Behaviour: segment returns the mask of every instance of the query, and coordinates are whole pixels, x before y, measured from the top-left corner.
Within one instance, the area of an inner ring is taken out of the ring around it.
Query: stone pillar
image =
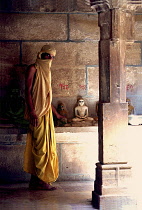
[[[100,91],[99,100],[99,120],[98,124],[99,134],[99,163],[96,164],[96,178],[94,186],[94,190],[92,193],[92,200],[93,206],[102,210],[108,209],[112,210],[124,209],[123,207],[127,204],[131,206],[133,202],[127,194],[128,190],[129,181],[131,177],[131,166],[128,165],[127,161],[126,152],[124,148],[126,146],[125,144],[128,122],[128,109],[126,101],[126,94],[125,71],[125,55],[126,49],[127,31],[131,32],[129,27],[130,27],[133,18],[131,12],[121,8],[110,8],[106,3],[104,8],[102,5],[103,11],[99,6],[98,20],[100,31],[99,54],[99,93]]]

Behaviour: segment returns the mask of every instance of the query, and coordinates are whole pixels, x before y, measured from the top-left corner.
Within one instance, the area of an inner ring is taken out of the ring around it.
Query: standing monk
[[[31,174],[31,178],[29,186],[30,189],[49,190],[55,190],[56,188],[51,186],[51,183],[56,181],[58,177],[59,170],[58,169],[58,159],[56,151],[56,146],[54,126],[52,114],[52,110],[58,119],[62,118],[62,116],[58,114],[56,110],[51,103],[52,99],[51,77],[51,73],[50,69],[51,65],[53,59],[56,54],[56,50],[49,45],[45,45],[38,54],[36,62],[28,67],[26,75],[26,82],[25,86],[26,86],[25,90],[26,94],[26,104],[27,106],[25,116],[26,119],[29,119],[30,122],[29,131],[27,135],[27,140],[24,157],[24,171]]]

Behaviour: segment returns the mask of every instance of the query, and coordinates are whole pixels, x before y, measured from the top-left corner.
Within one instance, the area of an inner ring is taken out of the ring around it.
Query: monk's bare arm
[[[34,126],[36,127],[38,124],[38,122],[37,117],[35,112],[33,103],[32,98],[32,91],[34,79],[36,73],[36,69],[34,65],[30,65],[27,70],[26,74],[25,85],[25,97],[28,109],[30,116],[30,123]]]
[[[54,104],[51,104],[52,108],[52,111],[57,118],[57,119],[61,119],[66,117],[61,115],[57,112],[57,111],[53,105]]]

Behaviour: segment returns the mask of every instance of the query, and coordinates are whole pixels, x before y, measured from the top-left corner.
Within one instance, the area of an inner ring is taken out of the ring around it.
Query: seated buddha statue
[[[93,118],[88,116],[88,107],[86,106],[83,98],[79,98],[77,102],[77,106],[75,108],[75,118],[72,119],[73,122],[90,121],[93,121],[94,120]]]
[[[131,104],[131,100],[128,98],[127,97],[126,102],[128,102],[128,115],[134,114],[134,108]]]

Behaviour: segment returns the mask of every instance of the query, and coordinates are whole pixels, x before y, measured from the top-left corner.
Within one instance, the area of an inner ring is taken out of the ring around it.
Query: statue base
[[[83,127],[92,126],[96,126],[97,124],[98,123],[94,120],[90,121],[88,120],[84,121],[86,120],[82,121],[76,122],[78,121],[74,122],[72,122],[71,125],[73,127]]]

